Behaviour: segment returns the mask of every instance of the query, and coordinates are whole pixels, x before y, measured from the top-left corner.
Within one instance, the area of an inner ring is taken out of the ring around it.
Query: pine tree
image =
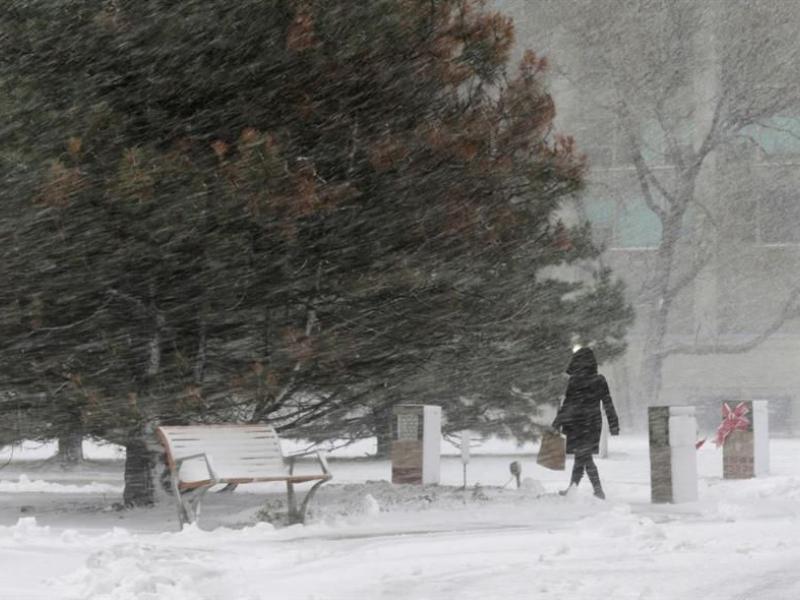
[[[139,505],[151,501],[149,435],[156,424],[195,421],[269,421],[281,431],[322,439],[374,434],[392,403],[423,398],[446,406],[452,427],[470,424],[523,439],[535,435],[536,406],[557,400],[561,371],[574,336],[599,341],[607,359],[620,351],[630,312],[607,272],[583,283],[567,283],[547,274],[561,265],[590,261],[595,254],[585,230],[566,228],[557,218],[561,200],[582,187],[583,162],[570,138],[551,135],[555,107],[544,86],[547,61],[528,52],[517,67],[511,66],[513,23],[476,0],[398,1],[302,0],[82,1],[17,0],[0,7],[1,80],[6,89],[30,89],[36,100],[8,112],[37,148],[26,177],[1,193],[23,199],[18,213],[4,217],[17,228],[17,259],[5,267],[13,284],[3,297],[4,313],[18,312],[12,334],[0,342],[4,362],[14,363],[6,385],[41,389],[59,407],[77,407],[84,432],[127,445],[126,502]]]

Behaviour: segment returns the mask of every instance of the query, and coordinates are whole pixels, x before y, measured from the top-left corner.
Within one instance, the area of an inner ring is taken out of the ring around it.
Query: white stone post
[[[754,452],[754,475],[757,477],[764,477],[769,475],[770,452],[769,451],[769,425],[768,400],[755,400],[752,402],[753,414]]]
[[[440,480],[441,433],[441,406],[425,405],[423,413],[423,453],[422,480],[423,484],[438,484]]]
[[[651,498],[653,503],[672,503],[691,502],[697,500],[698,494],[697,487],[696,430],[695,407],[664,407],[648,408],[651,479]]]
[[[671,407],[669,421],[669,441],[671,453],[672,489],[673,503],[692,502],[698,500],[696,435],[697,429],[694,407]]]

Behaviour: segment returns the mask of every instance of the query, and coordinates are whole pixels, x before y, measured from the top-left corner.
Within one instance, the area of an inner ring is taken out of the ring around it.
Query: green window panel
[[[618,201],[600,198],[585,200],[586,215],[593,229],[599,232],[612,248],[646,248],[657,247],[661,240],[662,230],[660,220],[647,206],[642,199],[632,199],[625,201]]]
[[[643,200],[638,199],[625,202],[618,213],[615,239],[617,247],[627,248],[640,247],[657,247],[660,242],[662,234],[661,220],[647,206]]]
[[[615,201],[606,199],[593,199],[585,201],[585,208],[588,219],[592,225],[603,226],[613,226],[615,218]]]
[[[770,156],[791,155],[800,155],[800,117],[776,117],[770,120],[767,127],[747,127],[744,133],[749,136]]]

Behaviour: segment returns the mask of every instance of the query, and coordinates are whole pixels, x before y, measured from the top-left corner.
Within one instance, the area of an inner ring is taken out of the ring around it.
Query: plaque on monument
[[[412,413],[408,414],[401,413],[397,415],[397,440],[419,440],[419,431],[420,415]]]

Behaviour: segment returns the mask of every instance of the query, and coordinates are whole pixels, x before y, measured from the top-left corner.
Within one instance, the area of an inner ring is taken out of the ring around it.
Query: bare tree
[[[776,291],[781,300],[770,305],[770,315],[759,320],[759,330],[743,338],[721,339],[716,327],[694,332],[693,339],[667,335],[678,304],[697,284],[705,285],[710,270],[736,258],[727,253],[731,224],[753,216],[734,207],[732,198],[743,186],[754,187],[742,166],[768,148],[759,147],[764,130],[786,128],[785,117],[795,115],[800,104],[800,42],[796,41],[800,9],[795,3],[758,1],[630,0],[574,0],[560,4],[543,0],[536,11],[521,4],[515,10],[520,28],[536,20],[561,23],[560,34],[553,43],[567,60],[557,67],[567,83],[564,94],[572,99],[568,121],[593,115],[606,131],[597,128],[588,135],[615,137],[602,143],[616,146],[611,178],[637,193],[660,223],[660,239],[647,257],[647,268],[636,300],[642,347],[638,396],[649,405],[657,402],[662,388],[662,373],[666,357],[679,354],[715,354],[745,352],[754,348],[800,314],[800,281],[796,278]],[[594,164],[595,179],[609,183],[600,173],[603,165]]]

